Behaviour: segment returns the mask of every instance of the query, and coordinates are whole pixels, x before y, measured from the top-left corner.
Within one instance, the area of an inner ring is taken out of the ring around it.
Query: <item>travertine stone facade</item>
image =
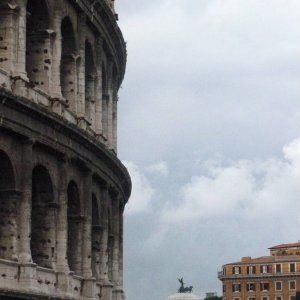
[[[124,300],[123,283],[123,211],[130,194],[131,184],[127,171],[116,156],[117,146],[117,94],[125,72],[126,58],[125,42],[117,24],[113,0],[0,0],[0,299],[85,299]]]

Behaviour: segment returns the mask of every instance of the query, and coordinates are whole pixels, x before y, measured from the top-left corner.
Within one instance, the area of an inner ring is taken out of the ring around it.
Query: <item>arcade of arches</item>
[[[80,14],[69,1],[39,0],[5,0],[0,2],[0,78],[6,74],[10,76],[3,78],[3,86],[21,96],[28,98],[37,103],[48,106],[54,112],[61,115],[69,121],[76,124],[103,143],[110,149],[116,151],[117,146],[116,142],[117,128],[116,122],[117,100],[117,92],[124,74],[125,61],[120,63],[119,55],[114,54],[120,50],[112,47],[113,43],[106,38],[107,32],[97,32],[96,24],[92,24],[84,14]],[[91,2],[91,9],[94,15],[100,1],[79,0],[73,2]],[[125,47],[120,53],[124,60],[126,56]],[[113,0],[108,0],[107,2],[113,11]],[[117,40],[118,44],[124,40]]]
[[[128,172],[117,156],[117,94],[123,79],[126,63],[126,45],[117,23],[113,0],[1,0],[0,8],[0,299],[111,300],[124,300],[123,281],[123,212],[131,191],[131,182]]]

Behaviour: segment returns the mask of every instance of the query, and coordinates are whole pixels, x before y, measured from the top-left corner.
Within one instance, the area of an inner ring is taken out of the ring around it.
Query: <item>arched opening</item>
[[[33,262],[43,267],[52,268],[55,260],[56,232],[55,223],[56,225],[56,206],[54,201],[52,181],[47,169],[44,167],[39,165],[33,169],[32,178],[32,205],[31,228],[31,250]]]
[[[73,181],[71,181],[68,186],[67,192],[68,200],[68,208],[67,212],[68,220],[68,239],[67,254],[69,266],[70,270],[74,272],[79,275],[81,274],[81,260],[82,262],[81,253],[81,248],[82,226],[81,209],[79,192],[77,184]]]
[[[99,206],[98,201],[94,193],[92,196],[92,268],[93,276],[97,278],[101,277],[100,276],[101,256],[101,251],[102,227],[100,223],[100,217]]]
[[[106,139],[108,136],[108,107],[109,101],[108,88],[107,75],[107,71],[104,62],[102,64],[102,107],[102,126],[103,134],[105,137]]]
[[[51,32],[49,29],[49,16],[47,4],[45,0],[29,0],[27,4],[26,40],[26,70],[28,77],[32,84],[44,91],[48,93],[50,89],[51,79],[52,52],[51,39]]]
[[[12,164],[8,156],[4,152],[0,151],[0,217],[0,258],[9,259],[16,259],[17,243],[17,203],[15,187],[15,178],[13,169]]]
[[[77,67],[76,44],[75,37],[72,23],[69,17],[65,17],[62,21],[61,25],[62,45],[62,52],[60,70],[60,75],[61,89],[62,95],[66,100],[69,105],[71,110],[75,113],[77,113],[77,105],[76,101],[77,89]]]
[[[95,71],[95,67],[93,55],[93,52],[91,44],[87,41],[85,43],[85,108],[86,116],[89,122],[90,122],[93,129],[95,128]]]

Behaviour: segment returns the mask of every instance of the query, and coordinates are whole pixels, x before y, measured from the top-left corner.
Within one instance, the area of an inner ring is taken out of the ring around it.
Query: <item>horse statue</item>
[[[180,286],[178,290],[178,293],[192,293],[193,287],[193,286],[186,287],[184,286],[185,284],[183,280],[183,278],[177,278],[180,284]]]

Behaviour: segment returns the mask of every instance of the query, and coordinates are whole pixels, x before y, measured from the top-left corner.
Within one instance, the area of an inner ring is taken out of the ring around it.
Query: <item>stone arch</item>
[[[43,267],[49,268],[53,268],[53,263],[55,262],[56,232],[55,221],[57,204],[54,203],[54,195],[52,181],[48,171],[43,165],[38,165],[33,169],[32,176],[32,204],[31,227],[31,241],[30,243],[33,262]]]
[[[69,105],[71,110],[76,114],[78,110],[78,106],[76,102],[77,96],[76,98],[78,86],[77,79],[77,61],[78,57],[76,53],[77,52],[75,36],[73,26],[71,19],[67,16],[68,17],[64,17],[61,23],[62,48],[60,68],[60,79],[62,96],[64,97]]]
[[[50,20],[49,11],[47,3],[45,0],[28,0],[27,5],[26,35],[26,71],[29,79],[33,85],[48,93],[51,87],[51,76],[52,54],[52,39],[51,41],[52,32],[49,28]]]
[[[80,196],[78,186],[74,181],[70,181],[67,191],[68,203],[67,215],[68,219],[68,235],[67,254],[69,266],[70,270],[74,272],[79,275],[81,274],[81,260],[82,262],[81,255],[82,251],[81,249],[82,241],[81,243],[82,237],[82,228],[81,207]]]
[[[13,166],[10,159],[6,153],[0,150],[0,164],[1,168],[0,175],[0,258],[9,259],[16,259],[17,247],[17,194],[15,188],[15,178]]]
[[[94,59],[93,49],[91,44],[87,39],[85,42],[85,110],[87,119],[91,124],[94,129],[95,122],[94,117],[95,119],[95,91],[96,85],[95,87],[96,82],[95,79],[96,71]]]

